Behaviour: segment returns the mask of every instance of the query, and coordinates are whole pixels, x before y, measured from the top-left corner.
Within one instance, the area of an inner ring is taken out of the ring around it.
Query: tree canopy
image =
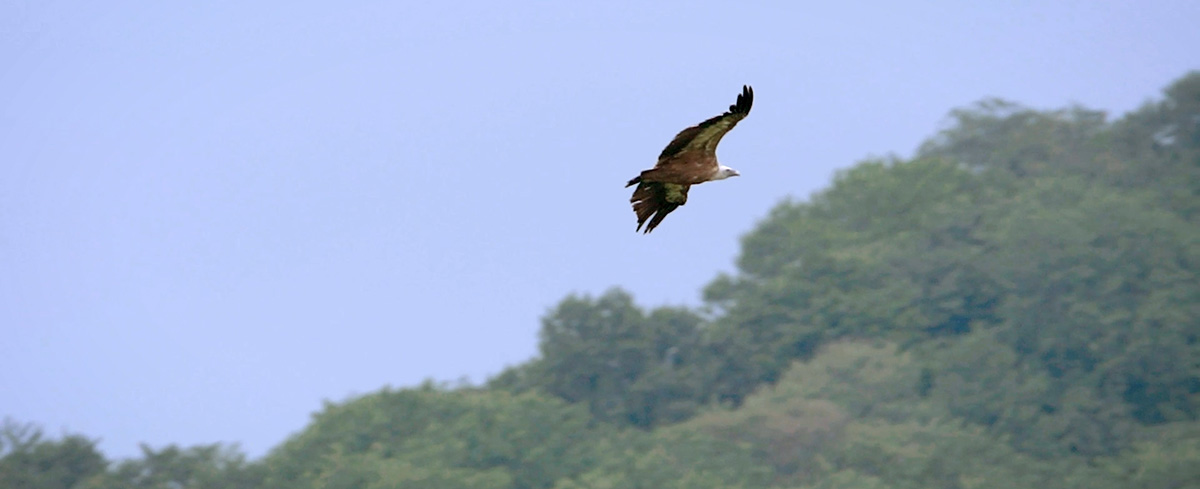
[[[702,308],[641,308],[630,294],[616,287],[598,296],[567,296],[543,318],[537,357],[499,373],[483,386],[390,388],[324,406],[308,426],[259,460],[249,461],[231,446],[143,448],[141,458],[110,462],[81,434],[48,438],[36,427],[7,420],[0,435],[0,488],[507,488],[522,489],[649,488],[1129,488],[1200,487],[1200,245],[1200,72],[1188,73],[1165,89],[1163,97],[1111,122],[1105,113],[1076,106],[1047,112],[996,99],[951,112],[948,125],[909,158],[869,159],[840,172],[829,187],[804,200],[784,200],[742,239],[736,272],[716,277],[705,288]]]

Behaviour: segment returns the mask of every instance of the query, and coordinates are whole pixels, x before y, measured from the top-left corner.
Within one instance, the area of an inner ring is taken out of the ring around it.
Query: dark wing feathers
[[[727,112],[704,121],[697,125],[683,130],[665,147],[659,157],[660,161],[685,151],[700,150],[710,152],[714,151],[721,138],[741,120],[749,114],[753,103],[753,91],[751,87],[744,85],[742,93],[737,96],[736,104],[731,105]]]
[[[637,231],[641,231],[643,225],[646,224],[645,233],[649,233],[670,213],[686,203],[689,185],[675,185],[675,192],[671,192],[666,186],[671,184],[665,184],[658,182],[643,182],[639,177],[630,181],[627,187],[634,184],[639,184],[630,200],[638,220]]]

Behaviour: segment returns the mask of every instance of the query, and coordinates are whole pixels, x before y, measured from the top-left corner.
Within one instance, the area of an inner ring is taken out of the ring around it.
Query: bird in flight
[[[626,187],[637,185],[630,200],[638,221],[638,232],[645,225],[645,233],[651,232],[670,213],[686,203],[689,186],[711,181],[719,180],[740,175],[736,170],[718,163],[715,150],[722,137],[750,112],[753,101],[753,88],[744,85],[742,92],[726,112],[679,132],[660,154],[654,168],[644,171],[627,183]]]

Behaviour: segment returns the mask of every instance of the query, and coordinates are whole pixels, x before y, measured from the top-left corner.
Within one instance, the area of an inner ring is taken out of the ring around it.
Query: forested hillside
[[[1200,488],[1200,71],[1172,83],[1161,98],[1115,120],[1082,107],[1040,112],[995,99],[953,112],[945,129],[929,139],[911,159],[866,160],[839,174],[828,188],[806,200],[785,200],[743,237],[736,274],[716,277],[705,289],[703,308],[641,308],[624,290],[564,298],[543,320],[537,357],[501,372],[484,386],[387,389],[323,407],[308,426],[260,460],[247,461],[234,447],[146,448],[142,458],[110,463],[85,434],[45,439],[37,428],[8,420],[0,444],[0,488],[577,488]]]

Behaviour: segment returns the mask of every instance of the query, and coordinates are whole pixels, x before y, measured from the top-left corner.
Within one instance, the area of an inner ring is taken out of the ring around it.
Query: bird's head
[[[712,180],[722,180],[730,177],[739,176],[740,174],[738,171],[732,168],[721,165],[716,175]]]

